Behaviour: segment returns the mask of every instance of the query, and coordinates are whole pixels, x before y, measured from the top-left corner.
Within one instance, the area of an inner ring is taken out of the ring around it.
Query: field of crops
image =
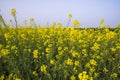
[[[104,21],[102,18],[99,28],[74,28],[79,26],[80,22],[76,20],[73,21],[73,26],[67,27],[66,27],[61,24],[56,24],[55,21],[52,25],[46,24],[49,26],[43,27],[41,29],[40,25],[36,25],[33,21],[35,19],[31,19],[32,24],[27,26],[24,26],[16,25],[16,27],[12,27],[6,24],[5,23],[1,17],[0,36],[0,80],[120,80],[120,28],[114,28],[104,27]],[[17,23],[16,19],[16,15],[14,10],[12,10],[12,15],[14,18],[16,23]],[[72,16],[70,13],[68,16],[70,19]]]

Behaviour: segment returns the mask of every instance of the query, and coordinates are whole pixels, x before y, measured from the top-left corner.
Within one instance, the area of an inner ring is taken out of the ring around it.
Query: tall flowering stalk
[[[12,16],[14,17],[16,28],[18,28],[17,23],[16,12],[15,8],[12,8],[11,13]]]
[[[99,28],[104,28],[104,19],[103,17],[100,21],[100,25]]]
[[[69,27],[71,21],[72,15],[73,14],[68,14],[68,22],[67,27]]]
[[[19,36],[18,31],[18,27],[16,15],[16,11],[15,8],[12,8],[11,11],[11,17],[12,15],[15,21],[16,31],[16,45],[18,46],[19,43],[18,34]]]

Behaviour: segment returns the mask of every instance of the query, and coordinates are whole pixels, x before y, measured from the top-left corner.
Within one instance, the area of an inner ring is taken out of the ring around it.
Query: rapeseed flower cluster
[[[88,75],[86,71],[81,72],[83,73],[79,73],[78,78],[79,76],[79,80],[93,80],[93,78]]]
[[[30,24],[26,19],[25,21],[25,25],[17,25],[18,27],[16,28],[9,25],[6,27],[1,26],[0,29],[0,80],[119,80],[120,78],[120,53],[120,29],[118,28],[114,28],[106,27],[104,24],[104,19],[101,19],[99,28],[75,28],[80,26],[80,22],[77,20],[73,20],[71,24],[71,26],[69,26],[70,23],[66,26],[61,23],[53,22],[51,25],[48,21],[45,27],[41,27],[39,24],[35,24],[34,18],[30,18]],[[12,8],[11,14],[12,16],[16,16],[16,10]],[[73,14],[69,14],[68,17],[70,21],[69,22],[71,21],[72,15]]]
[[[33,57],[37,59],[38,58],[38,54],[39,54],[38,50],[34,50],[33,53]]]
[[[47,65],[43,65],[40,67],[40,71],[44,73],[45,75],[47,72],[46,68],[47,70]]]
[[[12,16],[16,16],[16,12],[15,8],[12,8],[11,13]]]

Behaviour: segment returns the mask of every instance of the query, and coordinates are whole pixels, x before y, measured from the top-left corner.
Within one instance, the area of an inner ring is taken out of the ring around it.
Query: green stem
[[[18,28],[16,16],[14,17],[15,21],[16,28]]]
[[[2,21],[4,26],[6,27],[5,21],[4,20],[2,16],[0,14],[0,17]]]

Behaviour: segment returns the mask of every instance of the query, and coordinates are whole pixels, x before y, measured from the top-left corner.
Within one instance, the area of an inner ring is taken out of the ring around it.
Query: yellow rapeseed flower
[[[12,46],[11,49],[12,50],[18,49],[17,48],[16,46]]]
[[[49,22],[47,20],[46,24],[49,25]]]
[[[54,64],[55,62],[55,60],[53,58],[51,61],[50,59],[50,64]]]
[[[86,63],[88,64],[84,65],[88,68],[91,68],[90,63]]]
[[[92,66],[90,69],[90,73],[91,71],[93,73],[95,70],[94,66],[93,68]]]
[[[53,45],[54,44],[50,44],[47,46],[51,48]]]
[[[94,43],[93,47],[91,49],[95,51],[99,49],[100,49],[100,44],[96,43]]]
[[[109,31],[108,34],[107,32],[105,38],[108,40],[113,39],[115,37],[116,33],[114,32]]]
[[[37,76],[38,76],[38,74],[35,70],[34,72],[33,70],[32,75]]]
[[[11,11],[11,15],[15,17],[16,16],[16,12],[15,8],[12,8]]]
[[[34,18],[30,18],[30,21],[33,22],[34,20]]]
[[[70,14],[72,13],[68,14],[68,18],[72,18],[72,14]]]
[[[62,28],[63,25],[60,23],[58,23],[57,26],[58,28]]]
[[[64,47],[64,51],[67,51],[68,49],[68,47]]]
[[[5,33],[4,36],[6,40],[8,40],[10,36],[8,33]]]
[[[33,57],[37,59],[38,58],[38,54],[39,54],[38,50],[34,50],[33,53]]]
[[[104,23],[104,19],[103,17],[100,21],[100,24],[103,24]]]
[[[72,51],[71,53],[73,57],[80,57],[79,53],[75,51]]]
[[[99,28],[104,28],[104,24],[100,24]]]
[[[47,71],[46,68],[47,70],[47,65],[43,65],[40,67],[40,71],[44,73],[45,75]]]
[[[61,49],[62,51],[62,47],[58,47],[59,52]]]
[[[79,61],[76,61],[74,62],[75,66],[79,66],[80,65]]]
[[[91,59],[90,62],[91,65],[95,65],[96,67],[97,63],[94,59]]]
[[[116,50],[117,49],[113,47],[112,46],[111,51],[115,52]]]
[[[19,78],[15,78],[15,80],[22,80]]]
[[[107,67],[106,69],[105,67],[103,70],[104,73],[107,73],[108,71]]]
[[[112,73],[111,76],[113,78],[115,78],[119,75],[116,73]]]
[[[73,65],[73,63],[72,59],[69,58],[64,62],[68,65]]]
[[[46,48],[45,52],[46,51],[48,53],[52,50],[50,48]]]
[[[76,80],[75,76],[73,74],[70,79],[72,80]]]
[[[5,56],[7,56],[9,54],[9,50],[7,49],[2,49],[0,52],[0,57]]]
[[[74,20],[73,23],[76,27],[80,26],[80,22],[78,20]]]
[[[99,73],[94,73],[94,76],[95,78],[99,76]]]
[[[89,77],[89,74],[88,76],[86,71],[82,71],[84,72],[78,74],[78,78],[81,80],[93,80],[93,78],[91,77]]]

